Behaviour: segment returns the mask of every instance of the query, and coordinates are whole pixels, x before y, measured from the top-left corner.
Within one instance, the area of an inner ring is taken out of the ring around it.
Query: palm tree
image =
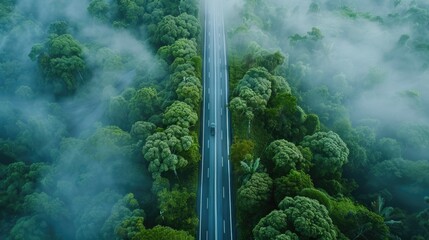
[[[260,160],[260,158],[258,158],[254,160],[250,160],[250,162],[244,161],[240,161],[240,164],[242,168],[243,172],[243,173],[241,176],[241,178],[242,184],[246,183],[252,176],[254,173],[259,172],[261,171]]]

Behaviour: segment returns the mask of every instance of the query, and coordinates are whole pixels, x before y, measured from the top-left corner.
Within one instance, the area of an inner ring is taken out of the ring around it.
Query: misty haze
[[[179,0],[0,0],[0,239],[11,240],[74,239],[186,240],[197,239],[236,239],[245,240],[288,239],[429,240],[429,2],[422,0],[230,0],[215,1]]]

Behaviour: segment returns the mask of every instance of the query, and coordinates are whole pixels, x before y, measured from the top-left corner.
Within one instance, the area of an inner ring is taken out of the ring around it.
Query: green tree
[[[66,34],[59,35],[54,34],[49,37],[48,41],[43,44],[37,44],[33,46],[29,56],[33,61],[37,60],[38,63],[44,78],[44,82],[48,88],[52,90],[55,95],[62,95],[74,93],[85,81],[84,74],[85,76],[85,62],[83,58],[83,52],[81,44],[70,35]]]
[[[158,194],[158,198],[160,211],[160,217],[159,222],[176,229],[181,229],[185,230],[189,233],[194,233],[196,228],[198,224],[198,219],[195,212],[196,196],[196,192],[190,192],[185,189],[175,188],[171,191],[164,189]]]
[[[295,198],[286,197],[279,203],[279,210],[274,210],[269,214],[260,220],[253,230],[253,234],[256,240],[261,239],[337,239],[337,233],[326,208],[315,200],[299,196],[293,197]]]
[[[192,77],[185,77],[182,82],[178,85],[176,92],[179,101],[182,101],[193,107],[194,110],[198,110],[202,99],[202,89],[201,82],[198,78],[194,77],[190,76]]]
[[[129,25],[134,26],[141,22],[143,17],[144,12],[144,8],[143,7],[144,1],[142,0],[117,0],[118,10],[116,18],[127,26]]]
[[[98,19],[103,22],[106,22],[111,19],[110,12],[110,8],[109,3],[106,2],[106,0],[92,0],[88,6],[87,9],[88,13],[93,17]]]
[[[335,174],[341,173],[342,166],[346,163],[348,159],[349,151],[346,145],[338,135],[331,131],[329,132],[318,132],[310,136],[306,136],[302,142],[301,141],[301,146],[309,148],[313,154],[313,166],[312,171],[316,177],[320,177],[331,176],[335,176]]]
[[[389,229],[384,222],[383,218],[375,213],[370,211],[366,208],[364,206],[353,203],[350,199],[345,198],[334,201],[331,202],[332,206],[329,214],[333,221],[335,225],[339,228],[341,232],[351,239],[388,239],[389,233]]]
[[[103,192],[99,192],[91,195],[81,196],[77,200],[85,203],[81,209],[77,209],[76,216],[74,219],[74,223],[76,228],[75,235],[76,239],[103,239],[103,232],[101,231],[107,219],[111,216],[111,212],[112,208],[122,197],[118,194],[110,190],[104,190]]]
[[[190,240],[194,240],[193,234],[190,234],[185,231],[176,230],[172,228],[158,225],[153,228],[144,230],[139,233],[134,237],[133,236],[132,240],[169,240],[173,239]]]
[[[0,215],[0,219],[3,220],[12,215],[16,215],[23,212],[24,208],[24,202],[26,196],[33,193],[37,188],[44,175],[48,174],[51,170],[49,166],[43,163],[34,163],[30,165],[20,162],[15,162],[8,165],[0,165],[0,193],[0,205],[2,208]]]
[[[256,158],[258,159],[247,161],[242,161],[240,162],[242,169],[242,173],[241,178],[242,184],[245,184],[253,175],[254,174],[261,171],[260,158]]]
[[[140,89],[136,91],[132,97],[129,102],[129,107],[128,107],[130,111],[129,116],[131,122],[133,123],[137,121],[145,120],[154,114],[157,109],[158,109],[159,101],[158,93],[156,89],[152,87],[146,87]]]
[[[274,197],[276,204],[279,204],[286,196],[293,197],[299,194],[303,188],[313,188],[313,183],[309,175],[301,171],[291,170],[286,176],[282,176],[274,180]]]
[[[268,172],[277,177],[283,176],[287,174],[292,170],[302,170],[307,171],[310,166],[310,162],[304,158],[301,152],[298,147],[294,144],[283,139],[279,140],[276,140],[269,144],[265,151],[265,154],[263,160],[264,165],[267,167]]]
[[[161,46],[170,45],[174,43],[177,40],[182,38],[195,39],[197,38],[200,32],[200,28],[198,20],[193,16],[186,13],[183,13],[176,17],[169,15],[164,17],[158,24],[156,30],[154,34],[154,43]]]
[[[9,235],[10,239],[15,240],[36,240],[49,239],[54,236],[50,235],[48,223],[39,215],[34,216],[28,216],[20,218],[16,223],[11,230]]]
[[[184,62],[191,62],[193,58],[197,56],[198,55],[197,50],[197,44],[194,39],[193,39],[182,38],[177,40],[171,45],[164,46],[158,49],[158,55],[159,55],[170,64],[171,64],[177,59],[182,59],[186,61]]]
[[[195,126],[196,123],[198,119],[198,116],[192,108],[191,106],[190,106],[186,103],[179,101],[175,101],[166,109],[163,116],[163,120],[164,124],[169,125],[177,125],[184,128],[189,128]]]
[[[133,124],[130,132],[131,136],[139,140],[143,140],[144,141],[149,135],[153,134],[156,128],[156,125],[150,122],[138,121]]]
[[[107,111],[107,115],[109,119],[109,123],[120,127],[124,129],[127,129],[129,125],[129,105],[127,101],[121,96],[117,96],[110,99]]]
[[[256,224],[259,219],[270,211],[272,199],[272,187],[273,183],[271,177],[266,173],[254,173],[247,182],[244,183],[237,191],[237,203],[238,217],[237,221],[240,226],[242,238],[245,239],[250,239],[250,232],[246,229],[252,228]]]
[[[233,166],[233,168],[236,172],[240,167],[241,161],[244,159],[252,159],[253,157],[253,152],[255,147],[255,143],[251,140],[245,140],[238,140],[233,142],[231,146],[231,159]]]
[[[125,195],[122,199],[118,200],[113,206],[111,210],[110,216],[106,220],[101,229],[102,234],[104,239],[132,239],[140,230],[144,229],[143,222],[144,216],[144,212],[139,207],[138,201],[134,198],[134,194],[130,193]],[[136,225],[131,225],[132,222]]]
[[[177,125],[171,125],[163,132],[156,132],[148,137],[142,151],[145,159],[149,162],[148,170],[152,173],[152,177],[155,179],[161,175],[161,173],[171,170],[177,176],[177,169],[184,167],[188,164],[188,160],[181,155],[186,151],[190,150],[194,143],[192,138],[189,134],[189,129],[181,127]]]

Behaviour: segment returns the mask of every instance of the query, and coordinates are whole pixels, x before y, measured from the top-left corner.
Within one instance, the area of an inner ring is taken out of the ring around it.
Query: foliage
[[[260,218],[269,212],[269,207],[271,202],[272,188],[272,180],[267,173],[254,173],[247,182],[246,182],[238,189],[237,193],[237,197],[238,223],[245,229],[249,228],[254,226]],[[242,231],[243,238],[251,234],[247,231]]]
[[[340,230],[344,234],[349,238],[354,239],[388,239],[389,228],[385,224],[383,218],[375,213],[370,211],[366,208],[364,206],[355,204],[349,199],[341,199],[331,202],[332,206],[331,210],[329,214],[332,219],[334,223]]]
[[[172,228],[158,225],[151,229],[147,229],[140,232],[134,237],[133,236],[132,240],[168,240],[173,239],[190,240],[194,240],[195,238],[187,232],[178,230],[175,230]]]
[[[312,188],[313,184],[310,176],[302,171],[291,170],[287,175],[274,179],[274,197],[276,204],[280,203],[286,196],[293,197],[301,193],[301,190],[308,188]]]
[[[283,139],[279,140],[276,140],[269,144],[265,151],[265,154],[263,160],[264,165],[267,167],[269,173],[277,177],[283,176],[287,174],[292,170],[301,170],[308,171],[310,164],[303,156],[300,151],[298,147],[294,144]]]
[[[193,16],[186,13],[183,13],[176,17],[169,15],[163,18],[158,24],[156,30],[154,34],[154,42],[163,46],[173,44],[177,40],[182,38],[195,39],[197,38],[200,32],[200,26],[197,19]]]
[[[336,133],[330,131],[328,132],[318,132],[310,136],[306,136],[300,144],[304,147],[309,147],[313,155],[313,164],[312,171],[316,177],[327,177],[331,176],[340,172],[342,167],[347,161],[349,151],[346,145],[342,140]]]
[[[189,128],[195,126],[196,123],[198,119],[198,116],[192,108],[192,107],[187,104],[188,103],[177,101],[175,101],[166,109],[163,116],[163,120],[164,124],[171,125],[177,125],[184,128]]]
[[[85,81],[84,74],[85,76],[85,61],[83,57],[83,50],[81,44],[69,34],[60,34],[62,35],[52,34],[46,42],[42,44],[37,44],[32,47],[29,57],[34,61],[37,60],[40,69],[44,77],[44,85],[48,88],[56,95],[64,95],[74,93]]]
[[[297,196],[293,198],[287,196],[279,203],[279,210],[274,210],[269,214],[260,220],[253,230],[254,239],[337,239],[337,233],[325,207],[314,200],[305,197]]]
[[[327,194],[326,193],[314,188],[304,188],[303,190],[302,188],[298,195],[301,196],[316,200],[321,204],[325,206],[328,211],[332,210],[331,209],[331,201],[329,195]]]
[[[2,221],[10,214],[18,214],[24,210],[24,201],[26,196],[32,194],[37,188],[44,175],[48,173],[50,169],[49,166],[43,163],[34,163],[30,165],[20,162],[15,162],[8,165],[0,165],[0,192],[3,192],[0,196],[0,204],[2,207],[2,212],[0,215]]]
[[[104,239],[111,239],[113,235],[117,237],[114,239],[132,239],[132,237],[136,235],[136,233],[143,229],[144,229],[143,222],[144,216],[144,212],[139,207],[138,201],[134,198],[134,194],[129,193],[115,203],[112,208],[110,216],[106,220],[103,225],[101,229]]]
[[[258,157],[257,159],[253,160],[253,159],[248,162],[244,161],[242,161],[240,162],[242,169],[242,173],[241,179],[243,184],[247,182],[252,176],[254,174],[261,171],[260,160]]]
[[[231,163],[232,161],[234,171],[238,171],[242,160],[245,159],[251,159],[253,155],[253,152],[255,144],[253,141],[249,140],[237,140],[232,143],[231,148]]]
[[[140,140],[144,140],[155,131],[156,127],[156,125],[150,122],[138,121],[133,124],[130,132],[131,136],[135,138]]]
[[[202,86],[200,80],[197,78],[192,76],[190,77],[185,77],[182,82],[180,82],[177,88],[176,92],[179,101],[182,101],[193,107],[194,110],[198,110],[202,99]]]
[[[129,116],[130,122],[134,122],[138,121],[147,120],[150,116],[154,115],[158,107],[159,103],[159,98],[158,93],[156,89],[152,87],[148,87],[146,88],[142,88],[136,91],[130,100],[128,108],[130,112],[129,111]]]
[[[163,132],[158,132],[153,134],[148,137],[142,151],[144,157],[149,163],[148,170],[152,173],[152,177],[155,178],[160,176],[162,172],[167,172],[165,171],[171,170],[176,173],[177,168],[186,166],[187,162],[184,158],[175,154],[170,147],[169,142],[168,136]]]
[[[158,195],[159,204],[160,212],[160,217],[159,222],[164,225],[169,226],[175,229],[182,229],[186,231],[191,234],[193,234],[198,224],[198,219],[195,213],[196,197],[196,192],[190,192],[185,189],[174,188],[174,189],[170,191],[164,188]]]

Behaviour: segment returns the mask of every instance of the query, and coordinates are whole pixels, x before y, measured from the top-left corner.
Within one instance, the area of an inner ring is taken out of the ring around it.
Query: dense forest
[[[200,158],[199,135],[202,92],[202,1],[190,0],[1,0],[0,8],[0,239],[15,240],[62,239],[194,239],[198,223],[196,211],[198,170]],[[315,0],[311,1],[249,0],[224,1],[228,55],[233,138],[230,159],[233,165],[238,239],[395,239],[429,240],[429,82],[429,4],[422,0]]]
[[[381,0],[373,1],[332,1],[318,0],[312,1],[245,0],[228,2],[226,21],[229,40],[229,63],[231,96],[230,105],[234,135],[231,157],[234,167],[236,188],[238,235],[240,239],[429,239],[429,154],[429,83],[429,5],[424,1]]]
[[[193,0],[87,0],[67,1],[45,0],[39,1],[7,0],[0,3],[0,239],[174,239],[193,239],[198,221],[195,210],[199,154],[198,123],[202,93],[201,75],[199,3]]]

